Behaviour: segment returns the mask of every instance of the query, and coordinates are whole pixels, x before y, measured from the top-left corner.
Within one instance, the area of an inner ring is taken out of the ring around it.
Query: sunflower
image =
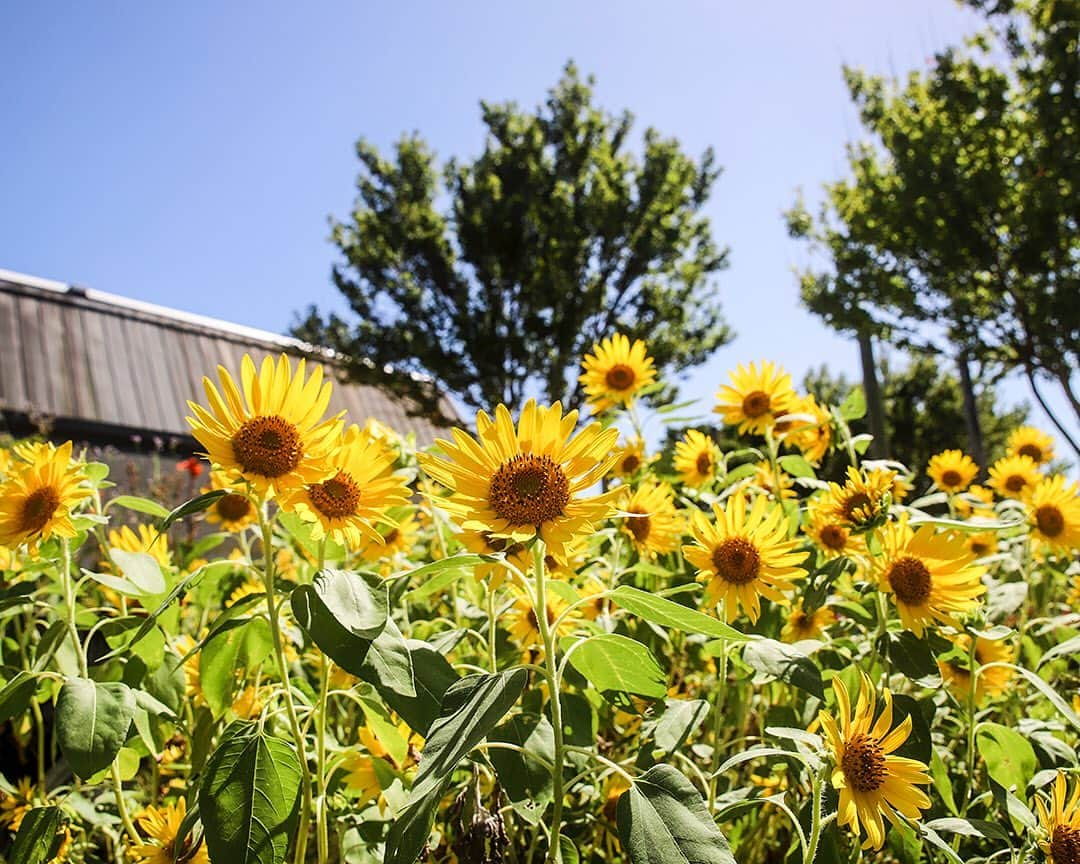
[[[833,679],[833,690],[837,701],[838,719],[823,710],[819,717],[835,766],[831,778],[833,787],[840,791],[837,824],[850,826],[857,834],[861,825],[867,835],[863,849],[880,849],[884,843],[885,829],[882,816],[895,823],[899,815],[916,822],[931,803],[926,794],[916,787],[930,784],[927,766],[919,761],[893,755],[895,750],[908,739],[912,728],[910,715],[893,729],[892,698],[890,691],[883,691],[883,708],[875,723],[876,697],[870,680],[863,672],[856,709],[853,716],[848,691],[839,677]]]
[[[580,599],[589,601],[580,606],[582,616],[588,620],[596,620],[608,612],[609,602],[604,592],[608,590],[608,586],[594,576],[588,576],[579,589]]]
[[[182,846],[179,850],[175,848],[178,833],[187,811],[185,800],[181,796],[175,804],[166,804],[160,807],[150,806],[138,817],[139,826],[152,842],[139,844],[126,848],[135,864],[172,864],[177,859],[197,864],[210,864],[205,845],[200,844],[197,849],[193,848],[193,840],[190,834],[184,838]]]
[[[927,469],[927,473],[939,489],[950,494],[954,494],[963,491],[968,487],[978,474],[978,466],[971,458],[958,449],[946,450],[931,457]]]
[[[1045,855],[1047,864],[1078,864],[1080,860],[1080,781],[1074,782],[1071,796],[1068,792],[1067,780],[1065,774],[1059,770],[1055,779],[1049,808],[1041,796],[1035,799],[1040,818],[1040,827],[1046,838],[1039,840],[1039,846]]]
[[[678,546],[682,533],[683,521],[674,504],[674,490],[666,483],[656,483],[647,479],[636,489],[626,494],[622,508],[624,512],[639,515],[626,518],[622,523],[622,529],[631,539],[635,548],[642,557],[653,559],[659,553],[670,552]]]
[[[806,535],[824,554],[826,558],[831,560],[840,556],[851,556],[866,553],[865,539],[860,535],[854,534],[848,524],[837,517],[829,503],[820,499],[814,499],[807,508],[804,530]]]
[[[31,779],[23,777],[19,780],[13,793],[0,793],[0,825],[6,825],[9,831],[14,834],[18,832],[26,813],[34,806],[35,788]]]
[[[754,487],[765,492],[774,498],[789,500],[797,498],[793,478],[780,469],[778,474],[774,473],[773,468],[769,461],[763,460],[756,463],[754,473],[740,485]]]
[[[528,592],[516,586],[511,587],[515,600],[512,606],[505,613],[508,634],[524,649],[525,654],[535,659],[543,656],[543,647],[538,618],[535,609],[535,600]],[[549,591],[546,596],[546,612],[547,623],[550,628],[568,607],[569,603],[559,595]],[[580,609],[574,609],[562,619],[554,636],[564,636],[572,633],[581,617]]]
[[[13,464],[11,472],[0,486],[0,546],[14,547],[25,543],[33,553],[38,542],[56,536],[70,538],[77,534],[71,519],[72,510],[93,493],[84,484],[87,479],[81,464],[72,462],[72,442],[68,441],[58,448],[49,443],[24,451],[31,460],[24,464]]]
[[[327,537],[352,549],[358,549],[366,541],[381,542],[382,536],[375,527],[381,522],[391,522],[387,512],[390,508],[408,504],[409,492],[402,475],[393,473],[393,459],[378,442],[363,435],[359,426],[352,425],[346,431],[341,443],[328,457],[323,480],[290,490],[281,496],[281,507],[295,512],[305,521],[312,524],[312,538],[317,541]]]
[[[741,364],[729,374],[730,384],[722,385],[716,396],[718,403],[713,412],[721,414],[726,425],[737,425],[739,433],[762,433],[775,422],[777,417],[790,413],[796,403],[796,394],[793,388],[790,375],[777,365],[769,361],[762,361],[760,368],[752,361],[748,367]]]
[[[250,355],[244,355],[241,366],[242,393],[226,368],[218,366],[221,392],[207,376],[202,379],[210,411],[190,401],[188,405],[194,416],[187,418],[194,437],[204,446],[213,465],[224,471],[230,482],[245,481],[260,495],[270,497],[324,480],[334,472],[326,457],[339,445],[342,423],[341,415],[324,421],[332,389],[331,383],[323,380],[323,367],[315,366],[310,377],[305,378],[306,360],[300,360],[294,374],[288,357],[282,354],[276,362],[267,356],[258,372]]]
[[[237,533],[255,522],[258,516],[256,505],[230,482],[224,472],[214,470],[211,474],[211,486],[203,489],[204,493],[217,490],[227,490],[227,494],[216,500],[206,511],[206,518],[209,523],[220,526],[225,531]]]
[[[809,394],[803,397],[798,397],[788,409],[789,413],[810,415],[814,418],[812,422],[804,420],[790,423],[783,421],[776,423],[776,431],[784,434],[785,445],[796,447],[811,464],[818,466],[827,454],[832,445],[832,415],[818,403],[813,395]]]
[[[199,653],[192,653],[198,643],[190,634],[182,634],[175,639],[172,644],[172,649],[178,658],[184,658],[182,666],[185,682],[185,692],[188,699],[192,701],[196,707],[206,704],[201,684],[200,663]]]
[[[616,334],[592,347],[593,353],[585,356],[582,363],[583,373],[578,377],[587,395],[587,401],[594,413],[600,413],[616,406],[629,404],[639,391],[653,382],[656,377],[653,359],[647,355],[645,343],[638,339],[631,343],[628,337],[622,334]]]
[[[1032,489],[1028,501],[1030,508],[1030,521],[1032,536],[1037,540],[1062,553],[1067,553],[1073,549],[1080,548],[1080,490],[1075,482],[1066,487],[1062,474],[1043,479]]]
[[[801,605],[792,609],[782,630],[781,637],[785,642],[794,642],[810,639],[817,639],[823,635],[826,628],[836,622],[836,614],[826,606],[822,606],[809,612]]]
[[[887,513],[887,502],[890,498],[896,473],[890,470],[874,469],[862,472],[850,465],[847,469],[845,484],[841,485],[831,481],[824,510],[831,519],[856,530],[864,530],[883,521]]]
[[[108,534],[109,545],[113,548],[132,553],[141,553],[150,555],[162,569],[172,567],[172,556],[168,546],[167,536],[144,524],[138,524],[136,532],[126,525],[110,530]]]
[[[616,459],[611,451],[619,432],[616,428],[604,429],[595,422],[571,438],[579,416],[576,410],[563,415],[561,402],[543,408],[530,399],[523,408],[516,430],[506,405],[498,406],[493,421],[484,411],[477,414],[477,439],[458,429],[453,429],[453,443],[441,439],[437,443],[449,459],[426,453],[420,454],[421,465],[437,481],[452,490],[450,499],[439,502],[465,530],[484,531],[520,544],[541,538],[555,558],[566,561],[567,549],[575,539],[591,534],[596,526],[611,513],[618,489],[592,496],[586,494],[608,471]]]
[[[772,505],[764,494],[757,496],[748,515],[746,498],[741,490],[737,490],[722,508],[719,503],[712,505],[716,522],[711,522],[699,511],[694,513],[691,530],[696,543],[682,547],[686,560],[698,570],[698,580],[706,582],[706,600],[711,606],[723,602],[727,621],[733,622],[742,606],[753,624],[760,616],[760,597],[784,604],[788,602],[787,593],[794,590],[792,580],[806,576],[806,571],[796,566],[808,556],[807,551],[797,551],[798,541],[787,539],[788,522],[782,508]]]
[[[532,565],[530,550],[524,543],[513,541],[503,537],[497,537],[486,531],[461,531],[457,538],[468,552],[489,555],[502,554],[507,562],[519,571],[527,572]],[[501,585],[505,578],[514,571],[500,562],[485,562],[475,566],[474,575],[477,580],[490,579],[489,588],[493,590]]]
[[[696,487],[712,483],[716,475],[716,470],[720,457],[719,448],[711,438],[696,430],[687,430],[683,438],[675,446],[673,466],[686,486]]]
[[[969,697],[971,682],[971,671],[968,665],[954,660],[937,662],[943,679],[958,701],[965,702]],[[985,696],[997,696],[1005,691],[1014,675],[1013,670],[1000,666],[994,666],[988,669],[980,669],[976,683],[976,701],[981,702]],[[1012,663],[1013,652],[1009,645],[1001,640],[993,640],[977,637],[975,645],[975,660],[979,667],[994,663]],[[952,638],[953,645],[970,659],[971,638],[966,634],[960,634]]]
[[[1011,456],[1026,456],[1030,458],[1038,465],[1043,465],[1051,461],[1054,455],[1054,442],[1052,437],[1043,431],[1031,426],[1023,426],[1014,430],[1010,435],[1007,441],[1007,453]]]
[[[984,510],[993,506],[994,502],[994,491],[980,484],[973,484],[963,493],[954,497],[952,502],[957,514],[965,518],[969,517],[977,510]]]
[[[982,558],[995,553],[998,548],[998,539],[995,531],[966,532],[964,538],[965,543],[970,552],[977,558]],[[996,514],[991,510],[976,510],[973,515],[978,519],[993,519]]]
[[[973,563],[975,557],[968,549],[963,539],[951,534],[935,534],[932,526],[925,524],[913,531],[904,520],[888,526],[882,534],[883,554],[873,559],[873,567],[880,589],[893,596],[903,626],[919,637],[923,635],[927,623],[935,620],[947,625],[957,626],[957,617],[976,608],[979,597],[987,591],[981,580],[986,568]]]
[[[617,448],[617,458],[611,472],[617,477],[625,480],[630,478],[653,461],[655,457],[647,457],[645,451],[645,441],[640,437],[636,437]]]
[[[367,562],[387,561],[398,556],[407,556],[416,543],[419,533],[419,525],[414,514],[411,510],[403,516],[395,519],[394,524],[380,524],[377,529],[381,539],[377,541],[372,541],[365,545],[361,551],[361,559]]]
[[[988,483],[1002,498],[1022,499],[1042,478],[1037,465],[1028,455],[1008,456],[998,460],[990,469]]]

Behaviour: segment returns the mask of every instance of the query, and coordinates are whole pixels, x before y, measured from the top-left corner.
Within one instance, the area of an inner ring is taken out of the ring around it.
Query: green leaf
[[[635,779],[631,787],[618,799],[617,812],[618,833],[622,844],[633,864],[737,864],[728,843],[716,826],[697,790],[680,772],[670,766],[661,764]]]
[[[934,654],[928,642],[924,639],[920,639],[908,630],[897,633],[889,633],[887,637],[887,648],[889,656],[897,670],[910,679],[914,680],[939,674],[939,668]]]
[[[318,647],[340,667],[355,675],[361,675],[363,662],[374,639],[384,630],[388,619],[388,593],[385,586],[373,587],[358,574],[341,570],[325,569],[316,574],[312,584],[299,586],[293,590],[291,597],[292,608],[297,621]]]
[[[28,581],[15,584],[5,588],[0,589],[0,610],[27,604],[33,601],[32,595],[37,589],[37,585],[32,581]]]
[[[656,659],[646,646],[627,637],[616,634],[604,634],[587,638],[574,645],[569,656],[571,665],[587,679],[606,699],[610,694],[629,693],[653,699],[663,698],[667,693],[666,678]]]
[[[1012,790],[1022,795],[1035,772],[1037,765],[1037,760],[1033,749],[1027,739],[1019,733],[1002,725],[988,722],[980,725],[976,734],[977,747],[986,763],[988,774],[1006,790]]]
[[[387,689],[402,697],[413,698],[417,695],[412,658],[407,642],[394,620],[388,617],[384,630],[373,640],[361,667],[360,677],[381,689]],[[436,705],[441,701],[442,693],[440,693]],[[458,678],[454,674],[453,681]]]
[[[551,800],[552,776],[549,767],[555,762],[554,741],[554,730],[546,716],[529,713],[521,713],[515,715],[488,734],[488,741],[510,743],[521,746],[527,753],[498,748],[488,750],[488,757],[495,768],[501,786],[511,802],[530,801],[537,805],[531,810],[538,817],[542,814],[545,804]],[[528,753],[540,758],[531,758]]]
[[[749,643],[743,651],[743,661],[752,668],[773,678],[784,681],[802,689],[821,700],[824,700],[824,688],[821,673],[817,666],[804,650],[797,646],[770,639],[764,639]]]
[[[209,509],[215,503],[221,498],[230,493],[227,489],[215,489],[202,494],[193,499],[183,503],[167,514],[160,525],[159,532],[164,533],[176,522],[181,519]]]
[[[100,683],[84,678],[69,678],[60,690],[56,708],[56,730],[60,748],[75,774],[84,780],[111,765],[127,737],[136,706],[134,692],[126,685],[119,682]]]
[[[1011,845],[1011,839],[1008,831],[1003,828],[999,824],[980,820],[948,817],[936,819],[926,822],[925,827],[937,832],[942,832],[1003,842],[1007,845]]]
[[[287,849],[297,822],[301,792],[302,768],[292,744],[263,733],[255,723],[237,722],[226,728],[218,747],[209,759],[199,792],[199,804],[210,860],[233,864],[279,864],[285,860]]]
[[[665,708],[653,725],[652,735],[655,745],[662,753],[670,754],[679,749],[708,716],[709,704],[706,700],[692,700],[668,698],[665,702]]]
[[[270,657],[273,650],[273,639],[268,621],[262,617],[231,621],[209,637],[199,652],[199,667],[201,688],[207,703],[215,717],[220,717],[231,704],[237,680],[244,670],[250,670]]]
[[[156,595],[164,593],[167,588],[167,584],[156,559],[150,554],[143,552],[134,553],[114,548],[109,553],[111,559],[121,572],[122,576],[144,595]],[[165,539],[157,541],[164,544]]]
[[[410,581],[420,578],[427,579],[449,570],[467,570],[485,562],[500,560],[500,557],[469,553],[467,554],[459,554],[440,559],[410,571],[393,575],[395,579],[406,579]],[[412,591],[422,591],[421,585]],[[427,596],[422,594],[418,596]]]
[[[1036,669],[1040,668],[1045,664],[1059,657],[1067,657],[1074,658],[1080,654],[1080,636],[1075,636],[1049,649],[1039,660]]]
[[[388,706],[402,717],[412,729],[426,737],[431,726],[440,714],[442,701],[448,689],[460,679],[443,655],[426,643],[418,640],[405,640],[409,657],[407,662],[412,666],[415,696],[403,695],[393,683],[385,683],[380,679],[376,679],[376,666],[365,668],[361,678],[372,683]],[[399,671],[406,661],[400,657],[389,657],[389,652],[383,653],[381,641],[377,639],[379,656],[388,667],[392,663]],[[374,646],[373,651],[369,651],[368,660],[373,660]]]
[[[25,812],[10,851],[10,860],[19,864],[44,864],[55,857],[63,838],[57,835],[61,825],[61,810],[55,806],[32,808]]]
[[[410,795],[402,809],[396,814],[394,822],[386,836],[383,864],[414,864],[427,845],[437,810],[446,788],[452,778],[448,775],[423,795],[418,797]]]
[[[21,714],[26,710],[37,688],[37,678],[30,673],[23,670],[15,670],[11,668],[6,668],[3,673],[12,675],[0,689],[0,723]]]
[[[791,454],[789,455],[781,456],[778,460],[779,467],[793,477],[810,478],[816,478],[816,473],[812,465],[802,456],[798,454]]]
[[[864,393],[862,388],[858,386],[852,389],[839,407],[840,416],[846,421],[850,422],[856,420],[861,419],[866,415],[867,407]]]
[[[956,804],[948,769],[937,748],[934,747],[929,765],[930,773],[934,786],[950,813],[954,815],[959,815],[959,810]]]
[[[165,519],[170,515],[170,511],[156,501],[146,498],[128,495],[120,495],[110,499],[106,505],[106,511],[109,507],[117,506],[137,512],[152,516],[157,519]]]
[[[744,634],[711,616],[673,601],[633,587],[624,585],[615,589],[611,596],[613,602],[630,612],[652,623],[694,634],[700,634],[733,642],[744,642],[754,638]]]

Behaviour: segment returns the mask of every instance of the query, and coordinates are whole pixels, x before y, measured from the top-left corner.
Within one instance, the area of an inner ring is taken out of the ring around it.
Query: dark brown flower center
[[[399,529],[393,527],[384,537],[382,542],[386,545],[391,545],[399,539],[400,535]]]
[[[1032,443],[1028,443],[1021,446],[1017,451],[1019,455],[1027,456],[1037,463],[1041,463],[1043,459],[1043,450],[1037,445]]]
[[[605,382],[610,389],[616,391],[623,391],[632,387],[637,379],[634,370],[630,366],[623,364],[617,364],[607,371],[605,378]]]
[[[895,561],[888,571],[887,576],[890,586],[898,599],[908,605],[917,606],[924,604],[930,596],[932,585],[932,579],[930,571],[922,561],[914,557],[906,556]]]
[[[1080,864],[1080,828],[1063,825],[1059,825],[1054,828],[1050,844],[1050,854],[1054,864]]]
[[[844,549],[846,545],[848,537],[848,531],[842,526],[834,524],[827,524],[820,529],[819,536],[820,540],[824,546],[834,551],[840,551]]]
[[[713,549],[712,562],[717,575],[729,584],[742,585],[752,582],[759,574],[761,561],[759,552],[753,543],[745,538],[735,537],[726,539]]]
[[[627,525],[629,530],[637,542],[644,543],[647,539],[650,533],[651,527],[651,521],[650,516],[643,514],[636,516],[627,519]],[[642,511],[630,511],[639,513]]]
[[[857,734],[845,743],[845,751],[840,765],[848,785],[856,791],[865,793],[872,792],[880,788],[886,779],[885,754],[878,740],[863,734]]]
[[[858,492],[848,495],[842,506],[842,512],[845,519],[851,522],[856,522],[866,518],[869,514],[872,502],[869,496],[863,492]]]
[[[294,470],[304,456],[297,427],[278,415],[256,417],[248,421],[233,435],[232,442],[234,456],[244,472],[270,478],[277,478]]]
[[[527,619],[532,630],[539,632],[539,623],[535,608],[530,605],[527,615]],[[554,624],[558,616],[549,604],[546,608],[546,613],[547,623],[549,627]]]
[[[562,515],[569,500],[569,480],[560,465],[546,455],[519,454],[501,465],[492,479],[489,491],[490,503],[497,516],[514,526],[531,525],[538,526]]]
[[[621,469],[624,474],[632,474],[637,471],[641,464],[641,460],[637,454],[632,453],[627,455],[623,458]]]
[[[949,469],[944,471],[941,478],[942,485],[948,488],[959,486],[962,482],[962,476],[957,470]]]
[[[1027,484],[1026,478],[1020,474],[1012,474],[1005,481],[1005,486],[1008,491],[1015,494],[1021,492]]]
[[[347,517],[355,514],[361,495],[361,490],[349,473],[340,470],[334,477],[322,483],[312,485],[308,487],[308,494],[312,505],[323,515],[330,519]]]
[[[711,455],[707,452],[702,452],[697,457],[695,465],[697,472],[702,475],[707,475],[711,474],[713,462]]]
[[[813,622],[811,616],[804,612],[798,612],[792,617],[791,621],[793,628],[796,632],[807,632],[813,629]]]
[[[485,545],[491,552],[498,553],[504,553],[508,556],[516,555],[524,549],[524,544],[516,542],[512,542],[507,538],[494,536],[488,532],[482,532],[481,536]]]
[[[769,395],[763,391],[757,390],[746,395],[743,400],[742,407],[743,413],[749,418],[756,418],[765,414],[770,410],[771,402]]]
[[[244,495],[233,493],[228,493],[217,501],[216,510],[219,516],[225,521],[234,522],[242,520],[250,514],[252,507],[248,498]]]
[[[980,557],[987,554],[990,550],[990,544],[984,540],[974,539],[970,541],[969,547],[972,553]]]
[[[48,523],[60,505],[60,495],[53,486],[43,486],[35,490],[25,499],[20,513],[19,524],[22,531],[26,533],[35,533],[41,531]]]
[[[1065,527],[1065,522],[1063,514],[1057,506],[1050,504],[1044,504],[1036,509],[1035,517],[1038,530],[1044,535],[1051,538],[1056,537],[1062,533]]]

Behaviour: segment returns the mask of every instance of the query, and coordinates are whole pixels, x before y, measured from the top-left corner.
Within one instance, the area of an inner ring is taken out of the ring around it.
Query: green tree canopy
[[[612,116],[593,105],[591,84],[570,63],[544,105],[529,113],[512,104],[480,104],[486,136],[482,153],[474,159],[452,159],[441,168],[427,145],[416,135],[402,137],[389,160],[363,139],[356,146],[361,166],[356,203],[348,221],[333,221],[332,239],[344,258],[332,275],[353,314],[348,318],[311,309],[294,330],[298,337],[340,351],[354,377],[394,388],[416,400],[418,411],[436,411],[439,391],[451,393],[473,408],[490,408],[498,402],[517,403],[530,394],[578,401],[576,366],[595,341],[617,331],[646,340],[660,370],[669,374],[700,363],[731,337],[719,311],[714,275],[726,265],[727,251],[717,246],[702,210],[720,173],[709,150],[697,162],[683,152],[678,142],[649,128],[639,149],[630,146],[631,114]]]

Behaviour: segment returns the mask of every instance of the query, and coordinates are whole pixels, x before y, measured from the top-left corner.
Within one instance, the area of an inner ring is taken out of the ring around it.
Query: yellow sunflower
[[[624,512],[641,515],[625,518],[622,522],[622,530],[630,537],[638,554],[650,559],[655,558],[656,554],[670,552],[677,547],[682,535],[683,521],[674,504],[674,490],[666,483],[656,483],[647,479],[636,489],[626,494],[622,506]]]
[[[810,415],[814,418],[812,422],[805,420],[791,422],[781,421],[776,424],[776,432],[784,434],[784,444],[798,449],[807,461],[816,466],[820,464],[832,445],[832,415],[820,405],[812,394],[797,398],[788,408],[789,413]]]
[[[384,524],[377,527],[382,540],[368,542],[361,551],[361,559],[367,562],[387,561],[398,556],[407,556],[417,541],[419,533],[419,526],[414,512],[410,511],[403,516],[396,519],[394,525]]]
[[[971,670],[966,663],[962,664],[958,661],[939,661],[938,665],[944,681],[957,700],[965,704],[969,696],[971,683]],[[1014,675],[1013,670],[1000,666],[994,666],[988,669],[980,669],[976,683],[976,701],[981,702],[985,696],[996,696],[1006,691]],[[979,667],[994,663],[1013,663],[1013,651],[1004,640],[990,640],[978,636],[975,646],[975,660]],[[970,657],[971,638],[966,634],[959,634],[951,639],[954,645]]]
[[[998,539],[995,531],[965,532],[964,540],[970,552],[977,558],[982,558],[995,553],[998,548]],[[987,519],[994,519],[997,515],[991,510],[980,510],[975,511],[972,515],[976,518]]]
[[[875,469],[862,472],[850,465],[847,469],[845,484],[841,485],[831,481],[825,507],[826,514],[837,522],[857,530],[869,527],[883,519],[887,512],[887,502],[891,497],[896,472],[888,470]]]
[[[1040,828],[1043,836],[1039,841],[1039,847],[1046,857],[1047,864],[1076,864],[1080,859],[1080,781],[1074,781],[1071,796],[1068,792],[1066,775],[1060,770],[1056,776],[1048,807],[1042,796],[1035,798],[1040,818]]]
[[[792,386],[791,377],[779,366],[769,361],[762,361],[760,367],[752,361],[748,367],[741,364],[729,374],[730,384],[722,385],[716,396],[718,403],[713,412],[721,414],[726,425],[737,425],[739,433],[762,433],[775,422],[777,417],[790,413],[796,403],[796,394]]]
[[[958,515],[965,518],[972,515],[974,511],[992,507],[994,503],[994,494],[992,490],[980,484],[973,484],[963,493],[953,498],[953,505]]]
[[[819,717],[835,765],[832,775],[832,786],[840,791],[837,824],[849,826],[858,835],[861,825],[867,834],[863,849],[881,849],[886,832],[882,816],[895,823],[899,814],[910,821],[918,821],[923,810],[932,806],[929,798],[918,786],[931,784],[927,766],[919,761],[892,755],[910,736],[912,722],[909,716],[893,729],[892,695],[887,689],[883,691],[883,708],[875,723],[876,699],[872,683],[864,672],[854,715],[846,688],[839,677],[833,679],[833,690],[837,701],[838,718],[825,711],[820,712]]]
[[[937,454],[931,457],[927,469],[927,474],[939,489],[950,494],[954,494],[965,490],[978,475],[978,466],[971,458],[958,449],[950,449]]]
[[[848,523],[838,518],[829,502],[821,499],[814,499],[807,509],[804,531],[806,535],[830,560],[842,556],[850,556],[866,553],[865,539],[861,536],[853,533]]]
[[[506,628],[509,636],[523,648],[526,654],[536,658],[543,657],[543,645],[533,596],[516,586],[510,586],[515,599],[513,604],[504,614]],[[570,604],[556,593],[548,592],[546,596],[546,610],[547,623],[550,628]],[[573,632],[582,616],[580,608],[572,611],[560,623],[554,636],[565,636]]]
[[[530,551],[525,543],[516,542],[504,537],[497,537],[486,531],[461,531],[457,538],[468,552],[491,555],[502,554],[507,562],[521,572],[528,572],[532,564]],[[493,590],[501,585],[505,578],[513,572],[501,562],[486,562],[475,566],[474,575],[477,580],[490,579],[489,587]]]
[[[578,590],[582,600],[589,600],[580,607],[582,615],[586,620],[597,620],[609,610],[609,599],[603,595],[608,586],[594,576],[588,576]]]
[[[696,430],[687,430],[682,440],[676,443],[673,465],[683,484],[694,487],[710,484],[714,481],[720,456],[719,448],[711,438]]]
[[[227,494],[217,500],[206,512],[206,518],[209,523],[220,526],[223,531],[237,533],[257,521],[258,513],[255,504],[244,494],[237,490],[235,484],[230,483],[224,472],[214,470],[211,474],[211,486],[203,489],[203,493],[215,490],[230,490]]]
[[[507,406],[498,405],[494,420],[483,411],[477,415],[477,439],[457,428],[452,431],[454,441],[438,440],[438,444],[448,459],[428,453],[420,454],[421,465],[437,481],[452,490],[451,498],[439,502],[465,530],[485,531],[521,544],[540,537],[556,559],[566,560],[567,548],[575,539],[591,534],[596,526],[612,512],[614,496],[622,493],[618,489],[592,496],[586,494],[608,471],[616,459],[611,450],[619,433],[616,428],[604,429],[595,422],[572,437],[579,413],[575,410],[563,415],[560,402],[543,408],[530,399],[523,409],[516,430]]]
[[[836,614],[826,606],[822,606],[808,613],[801,604],[791,611],[781,632],[781,638],[787,642],[795,642],[803,640],[820,638],[824,633],[825,629],[836,621]]]
[[[1013,456],[1026,456],[1030,458],[1038,465],[1043,465],[1051,461],[1054,455],[1054,442],[1051,436],[1039,429],[1029,426],[1023,426],[1014,430],[1010,435],[1007,442],[1007,454]]]
[[[880,589],[893,597],[903,626],[921,638],[927,624],[935,620],[947,625],[958,626],[957,617],[975,609],[986,589],[981,580],[987,568],[973,563],[975,558],[962,538],[949,534],[935,534],[932,526],[924,525],[913,531],[904,520],[887,526],[882,536],[883,554],[873,559],[873,571]]]
[[[196,707],[206,704],[201,684],[200,665],[199,653],[191,653],[198,643],[190,634],[182,634],[175,639],[172,644],[172,649],[178,658],[187,658],[182,665],[185,681],[185,693]]]
[[[1028,455],[1008,456],[998,460],[990,469],[988,483],[1002,498],[1022,499],[1042,478],[1037,465]]]
[[[639,437],[634,437],[617,449],[617,459],[611,471],[615,476],[625,480],[630,478],[653,461],[655,457],[647,457],[645,451],[645,441]]]
[[[731,496],[723,507],[719,503],[712,505],[716,521],[712,522],[700,511],[694,513],[691,526],[695,544],[683,546],[684,558],[698,570],[698,579],[706,583],[706,601],[710,606],[723,602],[727,621],[734,622],[741,606],[753,624],[759,617],[761,596],[782,604],[789,603],[788,593],[794,590],[792,580],[804,577],[807,571],[796,566],[808,556],[807,552],[797,550],[798,541],[787,538],[788,522],[782,508],[772,505],[765,495],[757,495],[748,515],[746,497],[739,489]]]
[[[283,353],[276,362],[267,356],[258,372],[250,355],[244,355],[241,367],[241,390],[225,367],[217,367],[221,390],[206,376],[202,380],[210,410],[189,401],[189,408],[194,416],[187,418],[194,437],[204,446],[213,465],[224,471],[230,481],[247,481],[258,494],[270,497],[322,481],[334,472],[326,458],[339,446],[342,424],[341,415],[324,421],[332,389],[331,382],[323,380],[323,367],[315,366],[310,377],[306,377],[306,360],[300,360],[294,374],[289,358]]]
[[[646,344],[639,339],[631,343],[628,337],[622,334],[616,334],[593,347],[593,353],[585,356],[582,363],[583,373],[578,377],[587,395],[587,401],[594,413],[600,413],[616,406],[629,404],[639,391],[653,382],[656,377],[653,359],[647,355]]]
[[[788,500],[797,498],[797,493],[794,487],[794,479],[780,468],[778,477],[774,473],[773,468],[769,461],[763,460],[756,463],[754,474],[742,482],[742,486],[754,487],[767,493],[773,497]]]
[[[152,842],[138,844],[127,848],[127,852],[135,864],[172,864],[176,858],[195,864],[210,864],[205,845],[201,843],[197,849],[193,848],[193,839],[190,834],[184,838],[182,848],[178,850],[175,847],[179,830],[186,814],[186,802],[181,796],[175,804],[169,803],[160,807],[152,806],[147,807],[137,820],[142,831]]]
[[[87,479],[81,464],[72,461],[72,441],[57,447],[50,444],[40,445],[28,453],[33,460],[25,464],[13,464],[11,472],[0,486],[0,546],[14,547],[25,544],[34,552],[38,542],[55,536],[73,538],[76,532],[71,520],[72,511],[93,492],[83,484]]]
[[[17,833],[27,812],[34,806],[35,788],[31,779],[23,777],[17,782],[14,793],[0,793],[0,825],[5,825],[12,834]]]
[[[1064,554],[1080,547],[1080,490],[1075,482],[1067,486],[1062,474],[1043,479],[1032,489],[1028,501],[1030,512],[1029,519],[1033,538]]]
[[[363,435],[359,427],[353,424],[346,431],[340,446],[331,452],[325,463],[328,469],[323,480],[292,489],[281,495],[281,507],[295,512],[305,521],[312,524],[312,538],[317,541],[327,537],[352,549],[360,548],[365,541],[381,542],[382,536],[375,527],[381,522],[393,522],[386,513],[391,507],[408,505],[409,493],[402,475],[393,473],[393,459],[378,442]]]
[[[122,526],[118,529],[111,529],[108,534],[109,545],[113,548],[132,553],[142,553],[147,554],[154,558],[161,568],[169,568],[172,564],[172,556],[168,546],[167,536],[144,524],[138,524],[136,532],[126,525]]]

